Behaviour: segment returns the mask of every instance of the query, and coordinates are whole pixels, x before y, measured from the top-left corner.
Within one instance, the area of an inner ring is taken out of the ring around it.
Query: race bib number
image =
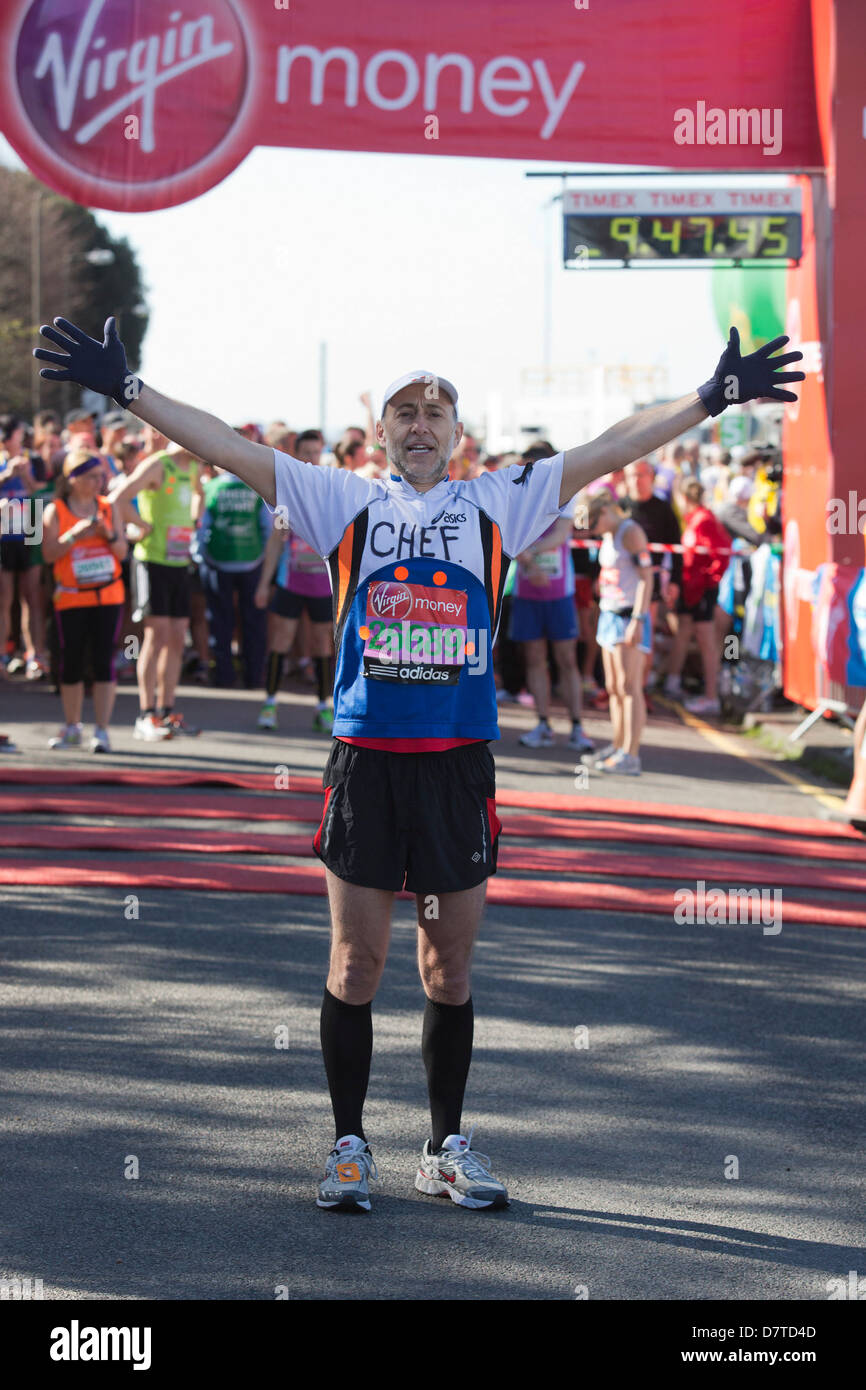
[[[563,553],[561,549],[537,552],[534,557],[536,565],[540,568],[550,581],[559,580],[563,574]]]
[[[370,583],[367,595],[366,620],[359,633],[365,642],[363,653],[365,678],[409,685],[456,685],[467,656],[474,656],[474,648],[467,631],[467,594],[463,591],[388,581]]]
[[[166,540],[166,561],[186,561],[189,555],[193,528],[175,525],[167,527]]]
[[[323,559],[315,551],[299,538],[293,536],[291,544],[291,571],[300,574],[316,574],[327,573]]]
[[[114,579],[115,569],[114,558],[109,551],[95,550],[90,547],[73,547],[71,554],[74,577],[77,587],[88,587],[110,583]]]
[[[618,567],[602,567],[599,576],[599,587],[600,595],[609,597],[620,592],[620,579]]]

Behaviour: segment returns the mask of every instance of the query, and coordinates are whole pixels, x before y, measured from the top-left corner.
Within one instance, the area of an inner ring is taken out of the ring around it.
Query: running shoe
[[[520,736],[519,743],[524,746],[532,748],[551,746],[556,742],[553,733],[547,724],[540,722],[535,728]]]
[[[333,708],[326,707],[317,711],[314,716],[313,725],[314,730],[327,733],[331,733],[333,729],[334,715]]]
[[[641,761],[638,756],[625,753],[617,760],[615,767],[610,770],[617,773],[626,775],[635,776],[641,775]]]
[[[90,751],[95,754],[100,753],[110,753],[111,751],[108,734],[106,729],[96,726],[90,744]]]
[[[76,747],[80,747],[82,740],[82,730],[80,724],[63,726],[59,734],[50,740],[48,745],[50,749],[58,749]]]
[[[594,748],[594,744],[592,740],[587,737],[580,726],[573,726],[571,734],[567,742],[567,746],[572,749],[584,754],[592,752]]]
[[[600,757],[595,761],[591,765],[594,770],[606,773],[618,771],[621,760],[626,756],[624,750],[616,748],[613,753],[605,757]]]
[[[187,725],[181,713],[177,712],[172,713],[164,716],[161,722],[164,727],[169,730],[171,736],[180,736],[180,735],[192,737],[198,736],[202,731],[199,727]]]
[[[162,721],[155,715],[142,714],[136,719],[134,727],[134,738],[146,741],[160,741],[168,739],[172,736],[172,731],[164,725]]]
[[[683,703],[686,710],[692,713],[700,715],[704,714],[719,715],[720,711],[719,700],[709,699],[706,695],[686,700]]]
[[[603,761],[611,756],[618,751],[616,746],[611,742],[592,753],[582,756],[581,761],[585,766],[592,767],[598,762]]]
[[[508,1205],[508,1195],[505,1186],[493,1178],[489,1170],[490,1158],[471,1149],[472,1130],[467,1138],[461,1135],[449,1135],[438,1153],[431,1152],[429,1139],[425,1144],[415,1184],[417,1191],[438,1197],[446,1196],[459,1205],[475,1209],[492,1207],[499,1208]]]
[[[47,674],[45,666],[37,659],[34,658],[27,661],[25,671],[25,679],[32,681],[36,681],[45,679]]]
[[[499,688],[496,692],[496,697],[497,703],[518,703],[518,696],[511,693],[503,688]]]
[[[257,726],[259,729],[272,731],[277,729],[277,709],[276,700],[266,700],[263,704],[257,720]]]
[[[15,655],[9,659],[6,665],[6,670],[9,675],[14,675],[22,673],[26,670],[26,662],[21,656]]]
[[[681,699],[683,693],[680,677],[668,675],[664,679],[662,687],[662,693],[672,699]]]
[[[339,1139],[327,1158],[324,1175],[318,1191],[317,1207],[354,1211],[371,1209],[368,1184],[369,1178],[378,1179],[378,1172],[370,1149],[365,1140],[356,1135],[348,1135]]]
[[[18,751],[16,746],[9,736],[4,733],[0,733],[0,753],[13,753]]]

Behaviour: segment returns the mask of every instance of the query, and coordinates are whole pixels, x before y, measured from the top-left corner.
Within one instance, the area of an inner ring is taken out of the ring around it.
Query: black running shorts
[[[681,592],[677,603],[676,610],[679,615],[690,616],[695,623],[713,622],[718,598],[719,586],[715,585],[706,590],[696,604],[691,606],[686,605]]]
[[[157,562],[136,560],[135,573],[136,605],[134,620],[151,617],[188,618],[190,614],[190,582],[187,565],[168,565]]]
[[[289,619],[300,618],[304,610],[308,612],[311,622],[333,624],[333,610],[331,594],[320,596],[298,594],[277,585],[269,610],[277,615]]]
[[[462,891],[478,885],[496,871],[500,826],[495,807],[495,764],[485,740],[438,752],[396,753],[357,746],[335,739],[324,773],[325,802],[322,820],[313,841],[314,852],[337,877],[358,885],[396,892],[403,888],[421,895]]]

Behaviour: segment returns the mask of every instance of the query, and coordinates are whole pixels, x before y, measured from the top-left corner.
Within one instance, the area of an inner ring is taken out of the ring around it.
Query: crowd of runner
[[[313,728],[326,735],[332,729],[334,661],[331,583],[326,564],[239,479],[194,457],[136,418],[116,408],[100,419],[81,407],[62,419],[43,411],[31,423],[0,415],[0,678],[53,682],[62,697],[63,724],[51,748],[81,746],[84,693],[89,686],[93,702],[92,752],[110,750],[109,728],[117,678],[137,681],[140,705],[133,736],[150,743],[193,732],[174,703],[180,681],[262,691],[257,728],[277,729],[280,686],[291,672],[316,689]],[[728,451],[689,437],[598,481],[563,508],[559,520],[511,563],[495,653],[498,700],[532,707],[538,722],[519,741],[533,749],[556,743],[550,703],[558,700],[571,724],[566,743],[597,771],[639,775],[641,735],[657,689],[701,716],[719,716],[719,676],[732,634],[740,632],[750,592],[752,560],[780,534],[780,457],[771,447]],[[372,479],[387,475],[388,462],[376,439],[371,397],[363,395],[366,422],[346,429],[330,449],[319,429],[292,430],[284,421],[238,427],[245,436],[313,465],[347,470]],[[491,454],[467,431],[450,461],[449,476],[460,481],[551,456],[556,447],[541,439],[523,453]],[[611,740],[597,750],[582,728],[582,710],[610,715]]]

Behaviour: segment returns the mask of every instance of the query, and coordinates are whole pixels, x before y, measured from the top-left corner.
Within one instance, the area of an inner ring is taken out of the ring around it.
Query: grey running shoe
[[[494,1207],[499,1208],[508,1205],[508,1195],[505,1186],[493,1178],[489,1170],[490,1158],[471,1149],[472,1130],[468,1139],[461,1135],[449,1135],[438,1153],[431,1152],[429,1139],[425,1144],[415,1184],[416,1190],[436,1197],[446,1196],[459,1205],[475,1209]]]
[[[368,1184],[369,1178],[378,1179],[378,1172],[370,1149],[365,1140],[356,1135],[347,1135],[338,1140],[327,1158],[324,1176],[318,1190],[317,1205],[324,1208],[354,1211],[359,1210],[369,1211],[371,1207]]]

